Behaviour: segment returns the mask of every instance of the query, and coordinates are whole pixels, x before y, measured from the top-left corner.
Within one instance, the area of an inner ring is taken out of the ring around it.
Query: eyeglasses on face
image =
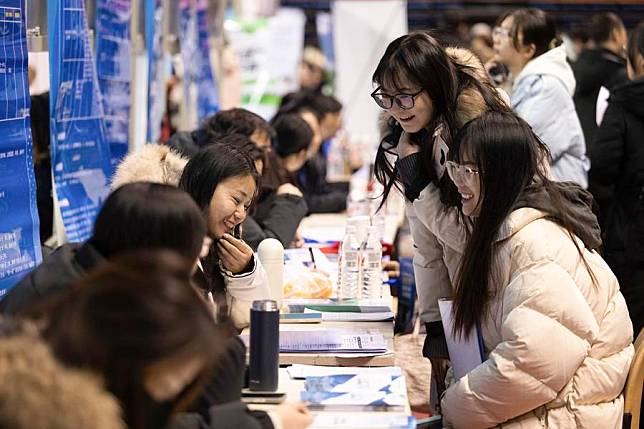
[[[475,181],[476,178],[479,173],[478,169],[465,165],[461,165],[453,161],[446,161],[446,168],[449,176],[453,182],[467,183],[470,184]]]
[[[507,28],[499,26],[495,26],[492,32],[492,39],[497,38],[501,40],[508,40],[510,35],[510,30]]]
[[[390,95],[382,92],[379,86],[371,95],[371,96],[381,109],[389,110],[393,107],[394,99],[399,108],[404,110],[408,110],[414,107],[416,97],[425,90],[421,88],[417,93],[399,93],[394,95]]]

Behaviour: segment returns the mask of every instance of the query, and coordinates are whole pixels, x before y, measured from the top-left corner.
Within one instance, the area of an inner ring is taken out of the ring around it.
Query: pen
[[[313,268],[316,269],[317,269],[315,260],[314,255],[312,248],[313,247],[308,247],[309,251],[313,265]]]

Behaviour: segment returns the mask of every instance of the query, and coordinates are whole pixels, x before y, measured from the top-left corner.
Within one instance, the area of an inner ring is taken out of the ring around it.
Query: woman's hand
[[[294,237],[290,245],[291,248],[301,248],[303,247],[305,242],[303,237],[299,228],[298,228],[295,233]]]
[[[234,274],[240,273],[249,263],[253,255],[252,249],[242,240],[236,238],[229,234],[224,234],[218,242],[217,246],[218,246],[219,259],[224,268]]]
[[[300,402],[295,403],[285,402],[274,409],[281,419],[282,424],[285,429],[303,429],[309,426],[313,421],[313,417],[309,412],[306,406]]]
[[[387,274],[389,278],[396,278],[400,277],[400,265],[398,261],[390,260],[386,261],[382,261],[383,271],[385,271]]]

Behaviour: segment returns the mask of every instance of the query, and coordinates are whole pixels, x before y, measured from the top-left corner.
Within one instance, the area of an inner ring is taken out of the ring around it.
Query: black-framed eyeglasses
[[[416,97],[425,90],[421,89],[415,93],[399,93],[394,95],[390,95],[382,92],[379,86],[371,95],[371,96],[381,109],[389,110],[393,107],[394,99],[399,108],[404,110],[408,110],[414,107]]]

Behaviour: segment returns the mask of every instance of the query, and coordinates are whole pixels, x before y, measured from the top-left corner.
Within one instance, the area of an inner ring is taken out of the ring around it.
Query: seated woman
[[[270,295],[266,274],[251,249],[241,238],[240,225],[244,220],[257,192],[259,176],[253,163],[249,156],[234,145],[220,144],[205,148],[192,157],[184,169],[178,186],[192,196],[206,218],[208,233],[214,242],[207,257],[201,259],[200,268],[195,275],[196,282],[203,290],[208,299],[217,301],[216,308],[220,316],[229,315],[235,327],[241,329],[249,324],[250,308],[253,300],[268,299]]]
[[[0,312],[12,314],[18,313],[41,300],[64,290],[106,259],[110,259],[123,252],[141,249],[161,248],[170,249],[195,262],[199,256],[205,241],[210,242],[206,235],[206,225],[199,209],[187,193],[170,186],[151,183],[134,183],[125,185],[115,191],[107,198],[96,219],[92,237],[83,244],[67,243],[57,249],[36,268],[11,289],[0,303]]]
[[[281,179],[276,183],[267,183],[267,179],[264,174],[268,159],[267,153],[255,145],[249,138],[239,134],[230,134],[221,138],[217,144],[226,144],[234,146],[247,154],[254,163],[257,171],[262,177],[261,186],[251,212],[242,223],[242,236],[244,240],[252,249],[256,250],[261,241],[267,238],[274,238],[280,241],[285,248],[289,247],[294,240],[299,224],[309,210],[300,190],[285,179]],[[276,157],[272,162],[274,172],[276,167],[281,168],[279,162]]]
[[[513,114],[489,112],[466,124],[457,135],[447,163],[447,171],[462,198],[458,208],[442,205],[438,188],[432,182],[413,205],[419,218],[438,239],[453,245],[460,258],[457,273],[450,279],[453,287],[455,333],[466,334],[480,327],[487,360],[449,387],[442,398],[443,421],[456,427],[479,428],[501,425],[505,427],[534,427],[548,425],[560,428],[592,427],[621,428],[623,401],[621,394],[633,355],[632,328],[625,302],[615,277],[596,250],[601,244],[596,217],[591,213],[591,196],[576,184],[553,182],[546,177],[543,161],[545,149],[527,123]]]
[[[183,412],[202,391],[203,387],[211,378],[213,369],[226,348],[226,333],[216,326],[207,306],[189,284],[194,262],[167,251],[148,251],[123,255],[96,269],[52,305],[48,318],[44,320],[43,335],[58,359],[68,366],[81,368],[95,372],[102,378],[108,390],[119,400],[127,427],[131,429],[165,428],[175,415],[177,427],[188,428],[225,428],[234,426],[241,429],[259,428],[259,421],[241,402],[209,407],[208,425],[204,416]],[[282,426],[302,429],[310,420],[310,416],[298,404],[300,419],[306,424]],[[284,404],[277,412],[293,408],[293,404]]]

